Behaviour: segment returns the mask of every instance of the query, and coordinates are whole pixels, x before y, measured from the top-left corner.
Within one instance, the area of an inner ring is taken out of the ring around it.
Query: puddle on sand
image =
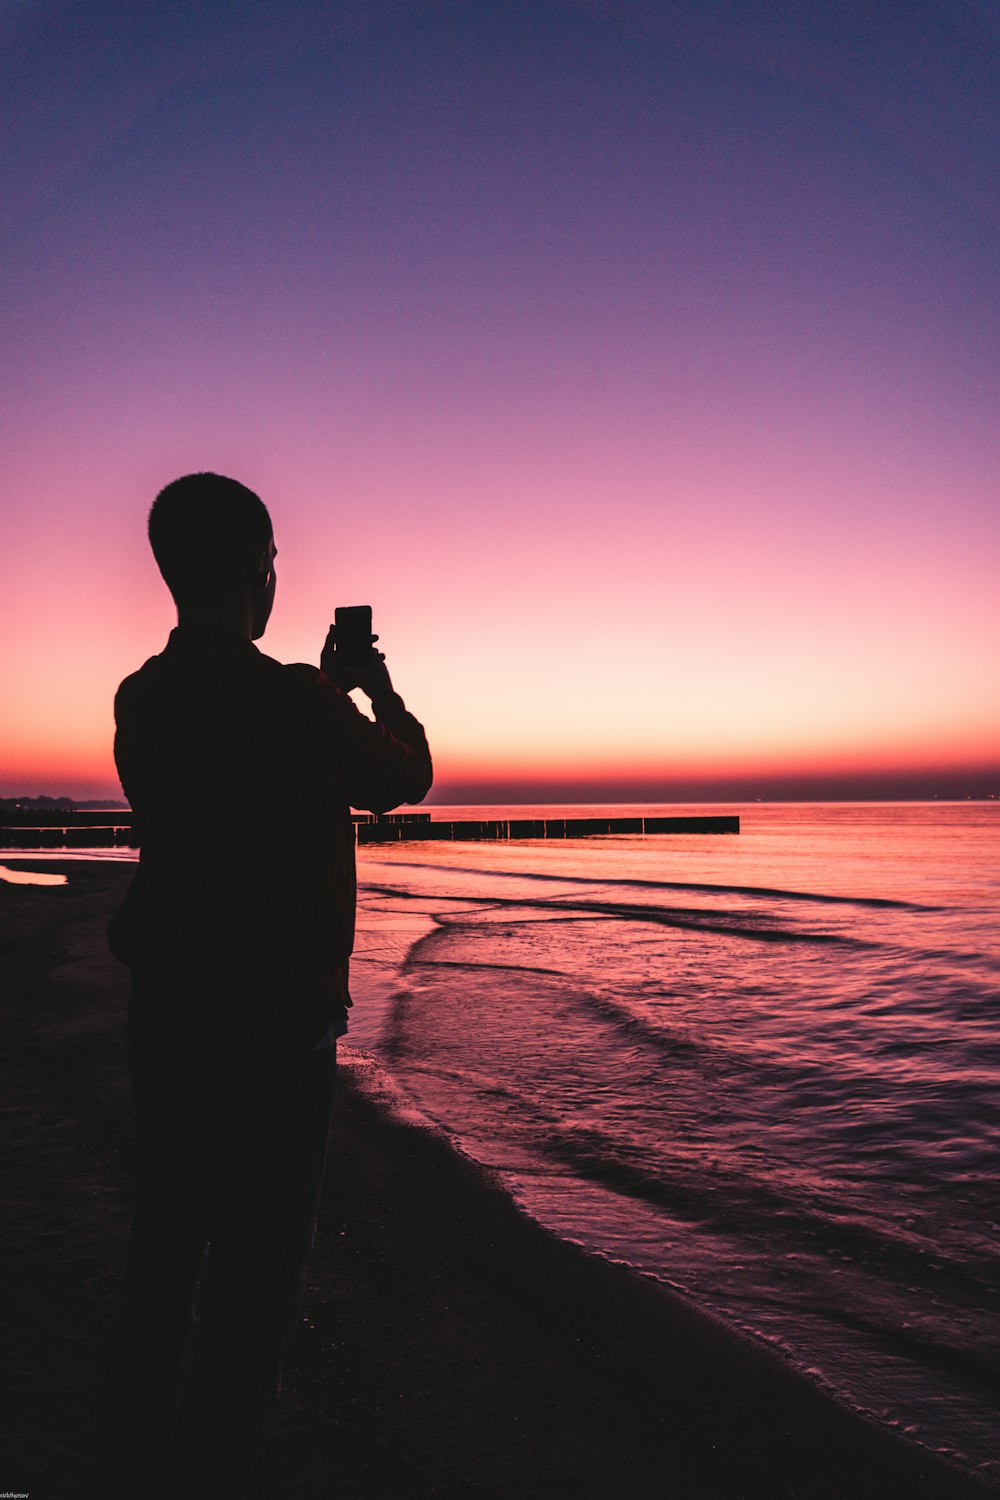
[[[49,886],[65,885],[67,881],[67,875],[59,873],[46,873],[15,869],[0,864],[0,879],[10,883],[30,885]]]

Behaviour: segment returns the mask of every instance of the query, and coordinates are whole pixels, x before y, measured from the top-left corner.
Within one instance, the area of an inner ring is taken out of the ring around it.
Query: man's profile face
[[[275,559],[277,551],[272,534],[262,557],[262,568],[259,585],[253,592],[252,640],[258,640],[263,635],[273,607],[276,585]]]

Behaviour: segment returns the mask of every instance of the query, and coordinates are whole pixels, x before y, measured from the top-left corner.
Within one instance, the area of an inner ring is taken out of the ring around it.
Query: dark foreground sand
[[[497,1187],[438,1138],[393,1118],[378,1098],[377,1070],[358,1059],[345,1067],[303,1326],[289,1355],[282,1398],[260,1461],[259,1500],[344,1496],[357,1500],[565,1497],[760,1497],[809,1500],[960,1500],[989,1493],[920,1450],[842,1410],[757,1346],[735,1338],[656,1285],[559,1243],[523,1217]],[[0,978],[8,1082],[3,1096],[5,1213],[0,1284],[6,1297],[0,1490],[29,1491],[33,1500],[71,1497],[94,1475],[94,1432],[104,1349],[127,1227],[129,1138],[122,1038],[126,987],[103,947],[103,925],[130,872],[121,866],[7,859],[7,864],[69,874],[65,889],[0,885]]]

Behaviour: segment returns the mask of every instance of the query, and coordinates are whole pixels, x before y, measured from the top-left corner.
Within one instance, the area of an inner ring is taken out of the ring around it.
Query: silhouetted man
[[[322,666],[282,665],[257,650],[274,601],[276,551],[269,514],[258,496],[230,478],[198,473],[175,481],[158,495],[148,520],[152,550],[178,607],[178,623],[164,650],[121,684],[116,700],[116,761],[141,845],[138,873],[110,928],[111,949],[132,971],[128,1042],[137,1138],[136,1194],[120,1319],[110,1369],[103,1426],[107,1494],[141,1500],[163,1493],[235,1497],[243,1495],[284,1350],[297,1322],[325,1160],[338,1036],[345,1031],[355,898],[353,806],[380,811],[424,797],[432,782],[431,762],[423,730],[394,691],[381,655],[346,678],[327,642]],[[185,1377],[180,1379],[199,1274],[202,1304]],[[375,720],[360,713],[346,692],[357,686],[370,698]]]

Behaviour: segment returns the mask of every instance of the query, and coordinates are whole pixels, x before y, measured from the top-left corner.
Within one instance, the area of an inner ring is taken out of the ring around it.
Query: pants
[[[129,1054],[137,1143],[135,1201],[119,1319],[112,1348],[103,1419],[104,1480],[108,1497],[205,1496],[231,1500],[244,1495],[286,1347],[298,1322],[325,1163],[336,1063],[336,1046],[310,1051],[281,1044],[252,1023],[227,1017],[145,1013],[134,1009],[129,1021]],[[192,1307],[201,1275],[200,1319],[192,1335]]]

